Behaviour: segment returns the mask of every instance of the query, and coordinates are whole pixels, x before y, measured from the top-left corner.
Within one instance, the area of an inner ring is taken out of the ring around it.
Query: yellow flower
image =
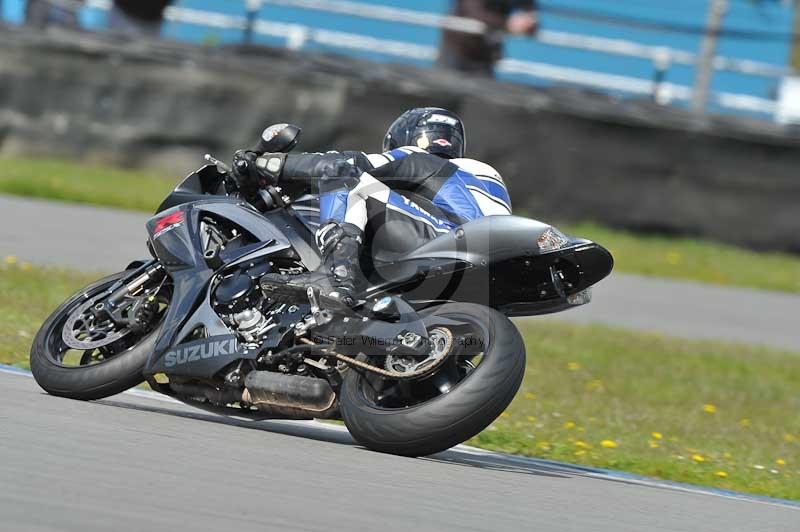
[[[551,447],[550,443],[546,441],[542,441],[537,443],[537,448],[541,449],[542,450],[548,451],[552,448]]]
[[[8,255],[10,256],[6,256],[4,260],[5,264],[10,265],[15,265],[17,262],[17,257],[16,257],[12,255]]]
[[[706,404],[704,405],[703,406],[703,411],[707,413],[713,414],[717,412],[717,408],[715,405],[711,404]]]
[[[658,432],[652,432],[651,434],[653,438],[657,440],[661,440],[663,437],[662,433]]]
[[[796,441],[797,438],[794,435],[787,433],[785,434],[784,435],[784,440],[787,442],[791,442],[789,443]]]
[[[502,418],[506,418],[510,417],[510,414],[506,412],[502,412],[500,416]]]
[[[651,440],[647,443],[649,443],[649,447],[652,449],[659,448],[659,443],[653,440]]]
[[[566,429],[572,429],[576,427],[576,424],[572,421],[568,421],[562,426]]]
[[[699,454],[694,454],[693,453],[692,458],[694,461],[699,463],[707,461],[705,460],[707,459],[703,456]]]
[[[778,465],[782,466],[786,465],[786,461],[784,459],[780,459],[780,458],[775,461],[775,463]]]
[[[20,264],[20,266],[21,270],[25,272],[31,271],[33,268],[32,264],[29,262],[24,262]]]
[[[569,362],[567,365],[567,369],[570,371],[577,371],[581,369],[581,365],[577,362]]]
[[[747,418],[744,418],[739,421],[740,426],[746,428],[746,427],[750,427],[752,424],[751,420]]]
[[[577,456],[582,456],[586,454],[586,450],[581,449],[576,451],[575,451],[574,455]]]
[[[535,394],[531,392],[525,392],[524,394],[524,398],[530,400],[535,399]]]
[[[537,418],[534,416],[527,416],[527,420],[530,422],[535,422]]]
[[[601,446],[605,448],[609,448],[613,449],[618,447],[618,445],[614,440],[610,440],[606,439],[601,441]]]
[[[575,442],[575,444],[576,446],[583,449],[590,449],[591,447],[591,445],[586,442],[582,440],[579,440]]]
[[[595,379],[595,380],[588,381],[585,386],[585,389],[590,392],[600,390],[603,388],[603,381],[599,379]]]
[[[724,471],[718,471],[714,474],[718,477],[722,478],[726,478],[728,477],[728,473]]]
[[[666,252],[665,258],[668,264],[675,265],[679,263],[681,263],[680,262],[682,258],[681,254],[676,251],[671,251],[667,253]]]

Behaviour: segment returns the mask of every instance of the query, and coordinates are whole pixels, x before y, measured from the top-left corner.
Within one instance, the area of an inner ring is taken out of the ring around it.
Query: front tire
[[[52,313],[39,330],[33,342],[30,355],[30,367],[35,380],[47,392],[53,395],[82,400],[94,400],[118,394],[143,382],[143,371],[149,356],[153,351],[161,323],[131,346],[100,364],[69,366],[62,363],[63,354],[58,353],[58,343],[66,318],[89,297],[100,293],[131,272],[121,272],[102,279],[85,288],[72,296]]]
[[[483,332],[484,347],[480,363],[447,392],[412,406],[389,408],[381,407],[365,393],[367,375],[356,371],[348,371],[344,380],[340,399],[344,422],[355,439],[366,447],[381,452],[407,456],[421,456],[443,451],[476,435],[490,424],[507,408],[521,385],[525,367],[525,347],[521,336],[509,318],[490,308],[472,303],[452,303],[433,308],[429,313],[452,319],[476,324]]]

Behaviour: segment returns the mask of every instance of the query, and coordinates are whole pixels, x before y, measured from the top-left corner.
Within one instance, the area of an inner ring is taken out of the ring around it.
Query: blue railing
[[[527,83],[586,86],[633,97],[652,97],[663,104],[684,105],[689,99],[707,2],[700,0],[628,0],[620,3],[597,0],[541,0],[542,29],[536,39],[513,37],[506,38],[506,59],[498,65],[498,78]],[[259,5],[253,16],[254,24],[248,26],[248,2],[241,0],[180,0],[168,12],[163,31],[164,37],[206,44],[240,43],[249,33],[254,43],[310,50],[332,50],[379,61],[400,61],[429,67],[435,59],[442,26],[476,32],[483,30],[473,21],[448,17],[449,0],[382,0],[378,2],[339,0],[270,0],[251,2],[251,6]],[[789,52],[792,10],[778,2],[752,2],[748,0],[731,0],[724,30],[737,32],[721,36],[709,108],[715,111],[745,113],[772,118],[776,110],[776,95],[781,78],[789,72],[785,66]],[[84,26],[103,29],[109,0],[89,0],[81,15]],[[5,19],[20,23],[24,0],[3,0]]]

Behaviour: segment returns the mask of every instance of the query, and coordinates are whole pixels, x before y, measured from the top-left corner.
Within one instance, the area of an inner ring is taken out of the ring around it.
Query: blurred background
[[[305,128],[303,149],[377,149],[386,126],[404,108],[434,104],[459,111],[469,127],[471,156],[494,164],[509,181],[519,211],[568,221],[595,220],[618,228],[705,237],[762,250],[800,251],[800,219],[793,210],[800,190],[796,180],[800,87],[793,65],[800,61],[797,10],[791,0],[635,0],[619,3],[596,0],[384,0],[377,2],[342,0],[2,0],[0,43],[0,153],[7,155],[41,154],[185,173],[205,150],[226,155],[250,143],[267,122],[292,121]]]
[[[792,111],[792,67],[800,58],[795,51],[795,10],[792,0],[680,0],[668,3],[651,0],[618,3],[601,0],[488,1],[414,0],[347,1],[335,0],[176,0],[135,1],[91,0],[3,0],[3,19],[12,24],[28,24],[40,28],[50,25],[133,34],[137,25],[143,34],[211,46],[247,43],[297,50],[334,52],[370,60],[431,67],[437,59],[444,29],[450,55],[458,56],[458,47],[471,47],[476,64],[482,55],[468,38],[480,36],[488,49],[493,41],[505,47],[494,67],[498,79],[542,86],[575,86],[596,89],[627,97],[649,98],[666,105],[788,122],[799,119]],[[518,12],[530,11],[537,21],[532,25],[509,18],[507,6]],[[468,61],[450,57],[440,63],[468,70]],[[696,87],[701,78],[708,78],[708,86]]]
[[[558,224],[567,232],[598,241],[614,253],[615,274],[598,285],[593,303],[550,319],[517,320],[529,352],[525,383],[509,411],[470,443],[492,449],[800,500],[800,328],[800,33],[800,4],[790,0],[389,0],[0,0],[0,327],[0,363],[26,367],[31,339],[52,309],[81,286],[144,255],[144,222],[179,178],[201,165],[206,152],[228,161],[236,149],[251,146],[268,123],[292,122],[304,128],[301,150],[353,149],[378,152],[387,126],[406,108],[441,105],[459,113],[467,124],[468,156],[495,165],[509,185],[515,213]]]

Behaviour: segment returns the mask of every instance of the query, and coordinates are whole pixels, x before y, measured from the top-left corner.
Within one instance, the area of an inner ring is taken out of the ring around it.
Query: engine
[[[259,286],[259,279],[274,269],[281,271],[272,261],[261,264],[251,264],[242,266],[231,273],[226,273],[218,279],[212,293],[212,303],[215,310],[239,337],[241,343],[249,349],[260,349],[267,337],[277,342],[287,331],[303,318],[304,314],[299,306],[272,296],[265,296]],[[302,305],[306,314],[309,305]]]
[[[295,357],[272,354],[284,350],[292,343],[297,324],[303,323],[310,314],[310,305],[306,302],[295,302],[275,294],[266,295],[260,288],[259,281],[267,273],[297,274],[305,271],[303,265],[290,256],[269,256],[240,264],[221,272],[212,282],[211,301],[214,310],[237,337],[240,345],[251,353],[257,353],[255,368],[301,375],[312,372],[305,363],[302,356]],[[206,256],[218,256],[226,251],[254,243],[247,234],[243,234],[236,227],[230,227],[211,218],[202,220],[203,243]],[[236,367],[227,371],[238,372]]]
[[[233,321],[236,325],[236,330],[246,346],[255,348],[259,347],[260,341],[270,329],[277,326],[273,321],[272,317],[268,318],[257,309],[253,308],[241,312],[232,316]]]

